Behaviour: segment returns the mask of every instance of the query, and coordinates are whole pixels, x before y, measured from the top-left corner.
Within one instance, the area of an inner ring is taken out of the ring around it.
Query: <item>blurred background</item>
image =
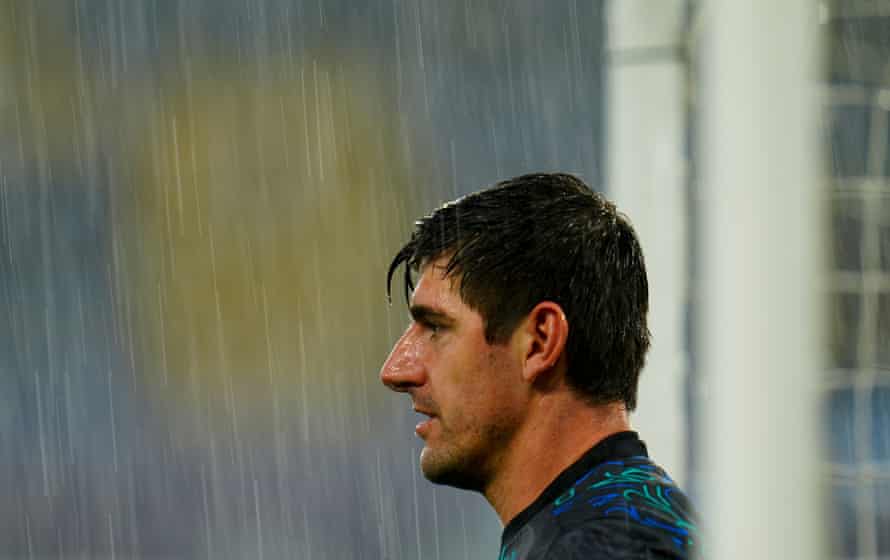
[[[716,61],[707,57],[708,3],[688,0],[434,2],[418,1],[198,0],[0,0],[0,263],[0,525],[0,556],[7,558],[496,558],[502,527],[481,496],[430,485],[417,471],[419,449],[410,403],[379,385],[377,369],[409,319],[402,301],[385,304],[385,269],[417,218],[442,202],[530,170],[573,172],[616,200],[639,230],[650,272],[653,343],[634,422],[653,454],[702,504],[708,503],[710,399],[721,390],[708,357],[708,305],[713,229],[701,129]],[[808,446],[820,510],[810,523],[824,539],[826,558],[890,558],[890,32],[890,1],[799,2],[813,31],[816,70],[807,83],[818,99],[814,180],[798,186],[815,205],[812,237],[819,240],[818,274],[799,286],[818,295],[823,341],[802,370],[818,407],[808,420],[820,439]],[[780,393],[794,411],[797,395]],[[775,466],[790,481],[799,473]]]

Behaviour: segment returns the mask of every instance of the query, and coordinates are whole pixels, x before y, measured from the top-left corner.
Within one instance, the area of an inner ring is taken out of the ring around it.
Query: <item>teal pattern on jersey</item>
[[[606,517],[615,517],[634,522],[646,527],[668,533],[670,540],[678,549],[683,550],[695,543],[697,528],[686,510],[685,500],[679,501],[674,499],[676,487],[674,482],[663,470],[649,462],[648,457],[633,457],[623,461],[610,461],[591,469],[553,502],[552,515],[557,516],[580,507],[589,507]],[[598,481],[585,486],[584,482],[592,477]]]

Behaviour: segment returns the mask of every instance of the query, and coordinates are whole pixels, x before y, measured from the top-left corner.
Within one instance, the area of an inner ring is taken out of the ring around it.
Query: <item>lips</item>
[[[423,439],[425,439],[431,429],[432,423],[436,418],[432,417],[419,423],[415,427],[415,431],[416,435]]]
[[[425,439],[431,428],[433,421],[437,419],[436,415],[431,412],[422,409],[414,408],[415,412],[430,417],[418,423],[415,427],[415,434],[424,439]]]

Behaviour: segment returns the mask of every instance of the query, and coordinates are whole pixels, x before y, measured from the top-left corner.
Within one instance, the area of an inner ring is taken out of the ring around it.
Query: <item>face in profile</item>
[[[427,417],[416,428],[416,434],[426,442],[419,461],[424,475],[433,482],[473,490],[483,490],[516,432],[521,414],[519,394],[521,370],[520,353],[512,338],[503,344],[488,344],[485,339],[483,317],[463,302],[457,291],[457,279],[443,277],[447,260],[443,258],[429,263],[423,269],[410,303],[412,322],[396,344],[380,372],[382,382],[393,391],[409,393],[415,410]]]

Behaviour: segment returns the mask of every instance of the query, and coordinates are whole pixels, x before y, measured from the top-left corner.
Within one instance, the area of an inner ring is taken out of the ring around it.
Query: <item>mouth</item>
[[[419,414],[427,416],[427,418],[418,423],[415,427],[415,434],[422,439],[426,439],[432,426],[432,422],[437,419],[436,415],[432,413],[415,407],[414,411]]]

